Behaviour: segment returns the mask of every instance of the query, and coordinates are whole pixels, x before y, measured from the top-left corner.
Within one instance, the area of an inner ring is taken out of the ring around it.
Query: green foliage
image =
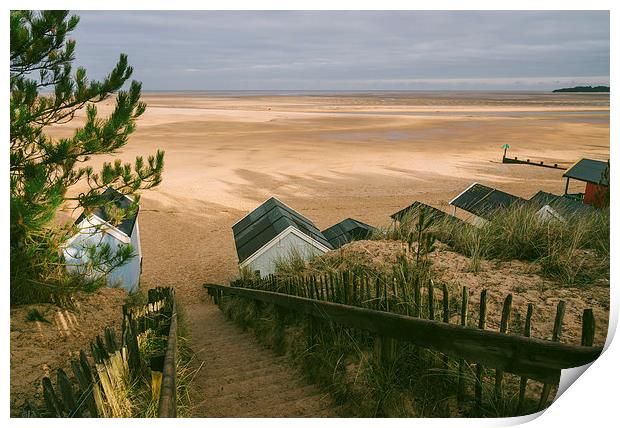
[[[69,16],[68,11],[12,11],[10,15],[10,174],[11,294],[12,304],[53,299],[55,295],[76,286],[75,279],[66,278],[59,249],[74,230],[71,225],[57,226],[51,225],[56,213],[69,199],[88,212],[97,206],[114,205],[101,195],[109,186],[123,194],[129,194],[158,185],[161,181],[164,155],[161,150],[146,159],[137,156],[133,165],[120,162],[105,163],[99,172],[83,164],[95,155],[115,153],[127,144],[129,135],[135,130],[135,120],[144,113],[146,106],[140,101],[141,85],[133,80],[126,91],[120,90],[133,74],[126,55],[121,55],[115,67],[102,81],[89,80],[83,68],[72,69],[76,42],[68,38],[79,22],[78,16]],[[82,109],[86,110],[85,122],[68,138],[53,139],[45,133],[49,126],[69,122]],[[96,104],[116,94],[115,107],[109,117],[99,117]],[[124,257],[106,250],[99,258],[100,263],[112,266]],[[68,189],[79,183],[86,184],[87,190],[74,197],[67,197]],[[112,215],[112,221],[119,222],[131,213]]]

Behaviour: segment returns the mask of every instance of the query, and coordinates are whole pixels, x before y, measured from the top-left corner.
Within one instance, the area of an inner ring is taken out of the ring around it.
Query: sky
[[[86,68],[91,78],[101,78],[113,68],[121,52],[128,54],[130,63],[134,68],[133,78],[142,82],[144,90],[542,90],[585,84],[609,84],[610,44],[609,13],[605,11],[76,11],[81,20],[71,37],[77,40],[76,63]]]

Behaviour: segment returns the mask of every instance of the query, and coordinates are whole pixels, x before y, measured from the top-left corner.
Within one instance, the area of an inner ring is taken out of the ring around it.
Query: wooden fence
[[[41,407],[27,400],[24,415],[32,417],[131,417],[132,406],[128,394],[131,381],[150,373],[153,397],[159,396],[158,417],[176,417],[176,381],[175,377],[176,355],[176,305],[173,288],[158,288],[148,290],[148,303],[140,307],[123,306],[123,317],[120,340],[116,337],[115,330],[106,327],[103,337],[97,336],[90,346],[91,361],[84,350],[80,351],[79,358],[71,361],[71,366],[74,377],[70,378],[63,369],[56,369],[56,387],[48,376],[42,380],[44,402]],[[150,330],[168,338],[165,355],[155,356],[147,363],[140,354],[139,339]]]
[[[512,294],[505,297],[499,331],[486,330],[487,296],[486,289],[480,295],[479,320],[477,328],[468,326],[468,289],[462,288],[459,323],[451,325],[451,298],[446,285],[437,291],[431,280],[424,291],[419,286],[408,291],[399,280],[385,277],[372,279],[368,276],[342,272],[337,274],[280,279],[273,276],[251,281],[237,281],[229,287],[215,284],[204,284],[217,304],[224,295],[232,295],[272,304],[319,319],[374,333],[380,343],[396,339],[440,352],[459,361],[458,382],[458,399],[462,401],[466,377],[465,368],[467,364],[476,363],[475,400],[477,407],[482,405],[483,367],[495,368],[494,392],[497,397],[502,397],[504,372],[520,375],[518,411],[523,407],[528,378],[544,383],[538,409],[546,407],[551,387],[559,382],[561,369],[576,367],[592,362],[601,354],[602,348],[593,346],[594,330],[594,317],[591,308],[583,313],[582,342],[579,346],[559,343],[566,303],[561,300],[557,307],[552,341],[530,338],[534,306],[529,303],[522,336],[508,333],[508,325],[512,309]],[[394,346],[380,346],[378,352],[388,352]],[[379,355],[383,361],[391,356]]]

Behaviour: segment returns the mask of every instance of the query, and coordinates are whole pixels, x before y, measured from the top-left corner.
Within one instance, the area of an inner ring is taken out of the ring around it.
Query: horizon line
[[[302,88],[280,89],[221,89],[211,88],[207,89],[203,88],[187,89],[164,89],[142,88],[142,92],[189,92],[193,91],[198,92],[291,92],[295,91],[314,92],[439,92],[443,91],[448,92],[551,92],[558,89],[562,89],[573,88],[581,86],[585,86],[596,87],[601,86],[610,87],[610,84],[597,84],[595,85],[578,85],[570,87],[560,87],[552,89],[515,88],[493,89],[483,89],[479,88],[469,89],[462,88],[420,89],[387,88],[383,89],[364,89],[360,88],[352,89],[308,89]],[[600,93],[610,93],[608,92],[597,92]]]

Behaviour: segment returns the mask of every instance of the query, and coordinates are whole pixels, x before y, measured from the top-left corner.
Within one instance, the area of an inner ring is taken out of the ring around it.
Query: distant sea
[[[180,94],[187,96],[234,97],[263,96],[387,96],[396,98],[416,96],[417,97],[442,97],[451,96],[456,98],[463,97],[470,97],[477,94],[483,95],[510,96],[524,96],[547,95],[559,96],[564,95],[580,95],[584,94],[603,97],[609,97],[609,93],[552,93],[551,89],[547,91],[521,90],[150,90],[144,89],[143,93]]]

